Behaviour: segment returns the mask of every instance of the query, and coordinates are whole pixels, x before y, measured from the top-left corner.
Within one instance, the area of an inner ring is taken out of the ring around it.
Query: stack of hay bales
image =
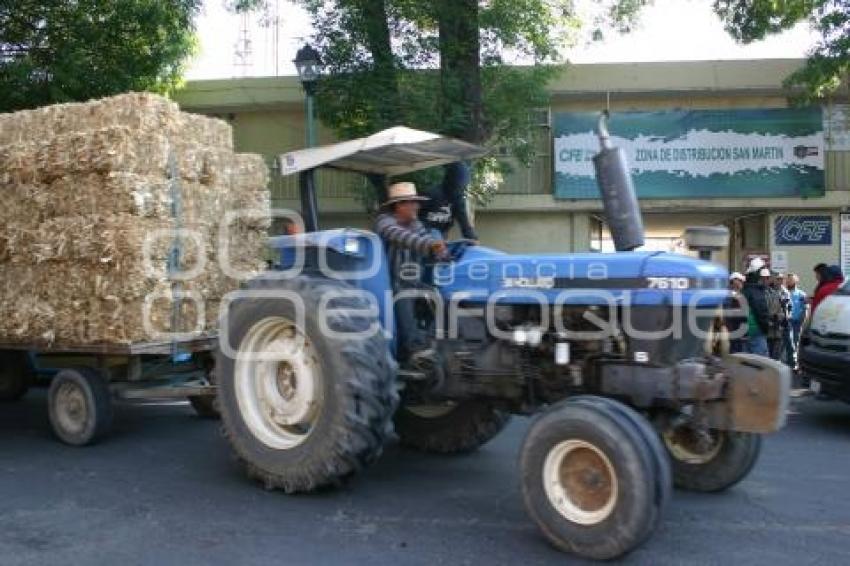
[[[76,345],[130,343],[154,339],[150,332],[214,331],[220,299],[240,284],[221,269],[219,235],[228,240],[231,268],[246,272],[261,270],[269,213],[268,170],[261,156],[234,153],[230,126],[222,121],[181,112],[175,103],[151,94],[128,94],[88,103],[59,105],[0,116],[0,342]],[[168,268],[190,269],[205,257],[205,265],[195,277],[175,285]],[[227,210],[252,209],[259,213],[235,221],[223,234],[220,226]],[[194,301],[172,299],[175,289],[203,300],[203,317]],[[196,237],[178,236],[174,229],[190,230]],[[180,250],[179,267],[175,261],[174,249]],[[148,308],[150,324],[144,324]]]

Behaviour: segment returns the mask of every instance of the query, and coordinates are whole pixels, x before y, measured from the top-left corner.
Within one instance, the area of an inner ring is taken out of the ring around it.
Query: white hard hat
[[[759,275],[762,277],[770,277],[771,275],[771,273],[769,269],[767,268],[763,268],[759,271]]]
[[[730,281],[734,280],[745,281],[745,276],[739,272],[734,272],[730,274],[729,279]]]
[[[753,273],[758,271],[765,267],[765,261],[760,257],[754,257],[750,262],[747,268],[747,273]]]

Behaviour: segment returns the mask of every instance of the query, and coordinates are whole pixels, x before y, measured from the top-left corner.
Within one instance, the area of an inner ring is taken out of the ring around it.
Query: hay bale
[[[31,219],[35,224],[57,217],[81,215],[128,215],[145,218],[171,219],[175,193],[169,179],[158,176],[119,172],[97,173],[66,175],[47,184],[41,183],[10,185],[8,190],[0,190],[0,216],[0,220],[15,222]],[[204,185],[199,183],[181,182],[177,190],[182,210],[182,218],[187,222],[198,220],[213,222],[218,220],[215,214],[230,202],[236,202],[227,187],[219,185]],[[262,196],[252,196],[258,202],[262,203]],[[266,190],[255,191],[262,195]]]
[[[129,128],[138,133],[153,132],[161,133],[171,138],[191,140],[204,145],[233,151],[231,127],[224,121],[204,116],[181,112],[176,103],[160,96],[148,93],[129,93],[102,99],[81,103],[58,104],[37,109],[0,115],[0,145],[27,143],[53,137],[121,126]]]
[[[267,186],[267,174],[252,171],[251,167],[240,163],[238,171],[234,171],[234,161],[238,158],[229,150],[201,145],[191,145],[182,140],[179,144],[162,132],[139,132],[123,126],[114,126],[109,128],[59,135],[41,140],[0,146],[0,184],[49,183],[57,179],[79,174],[121,172],[165,178],[170,177],[169,154],[173,151],[179,176],[184,180],[206,184],[228,184],[235,177],[242,185]],[[252,160],[254,167],[259,166],[257,160]],[[266,184],[258,185],[264,179]]]
[[[179,284],[185,291],[195,293],[204,300],[203,330],[214,330],[221,298],[240,285],[222,272],[219,262],[218,238],[225,212],[236,208],[256,211],[252,217],[238,219],[228,230],[228,253],[231,265],[241,271],[255,272],[263,268],[263,251],[269,220],[268,170],[260,156],[233,154],[231,129],[225,122],[183,113],[170,101],[149,94],[131,94],[87,103],[64,105],[0,116],[0,341],[74,345],[98,343],[125,343],[151,339],[144,324],[145,298],[158,297],[150,306],[150,323],[159,331],[189,331],[200,314],[193,304],[172,300],[173,281],[169,280],[168,268],[175,228],[192,229],[203,243],[199,246],[193,238],[181,238],[181,269],[190,269],[203,257],[207,264],[197,277]],[[169,157],[175,159],[180,179],[170,180]],[[145,270],[145,239],[151,243],[147,262],[153,269]],[[175,218],[175,196],[179,197],[180,218]],[[172,317],[177,316],[179,328],[171,329]]]

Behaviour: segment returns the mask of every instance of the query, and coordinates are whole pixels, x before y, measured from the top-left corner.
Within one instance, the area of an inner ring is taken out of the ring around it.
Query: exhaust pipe
[[[600,151],[593,159],[597,181],[602,197],[605,215],[614,243],[616,251],[630,251],[644,245],[644,228],[639,206],[624,149],[612,147],[607,126],[608,114],[607,110],[600,115],[597,132],[601,147]]]

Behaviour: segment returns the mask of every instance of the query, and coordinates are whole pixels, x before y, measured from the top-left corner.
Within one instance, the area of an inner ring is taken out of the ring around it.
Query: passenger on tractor
[[[416,291],[427,290],[422,278],[423,260],[430,257],[440,260],[450,260],[447,246],[444,240],[435,236],[417,219],[421,202],[428,201],[427,197],[417,195],[415,185],[409,182],[402,182],[391,185],[388,190],[388,200],[383,203],[375,224],[375,231],[382,239],[385,244],[394,294],[403,296],[395,298],[394,308],[398,341],[398,359],[402,365],[416,368],[425,364],[429,364],[435,353],[430,344],[430,337],[421,329],[416,317]]]
[[[429,198],[421,204],[419,218],[426,228],[439,230],[445,240],[449,231],[457,222],[462,238],[478,242],[478,237],[470,220],[466,204],[465,190],[470,181],[470,175],[469,166],[462,162],[455,162],[444,166],[444,176],[441,184],[422,193]]]

